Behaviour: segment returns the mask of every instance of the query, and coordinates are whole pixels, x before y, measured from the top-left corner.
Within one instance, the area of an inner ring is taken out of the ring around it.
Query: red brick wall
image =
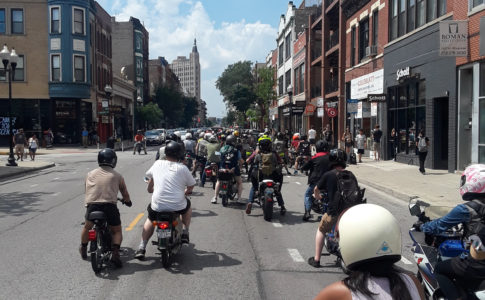
[[[360,16],[364,11],[368,11],[369,23],[369,32],[370,46],[372,43],[373,30],[372,26],[373,18],[370,14],[372,7],[377,2],[385,6],[379,10],[378,19],[378,44],[377,55],[381,55],[384,51],[384,47],[388,42],[388,19],[389,0],[383,0],[377,1],[373,0],[368,3],[358,11],[347,19],[346,24],[346,57],[345,70],[351,68],[350,64],[351,50],[351,22],[357,18],[357,22],[360,22]],[[378,59],[375,59],[350,71],[346,72],[345,79],[346,82],[363,75],[374,72],[376,70],[383,68],[383,62],[382,57]],[[359,37],[358,32],[359,27],[356,28],[356,41],[355,65],[359,64],[358,61],[358,49]]]
[[[480,32],[480,18],[485,16],[485,10],[480,11],[468,17],[468,1],[460,0],[448,0],[448,11],[455,9],[454,10],[454,20],[469,20],[468,25],[469,42],[468,46],[468,50],[469,54],[468,57],[459,57],[455,60],[457,65],[461,65],[469,63],[475,61],[480,60],[485,58],[484,56],[479,56]]]

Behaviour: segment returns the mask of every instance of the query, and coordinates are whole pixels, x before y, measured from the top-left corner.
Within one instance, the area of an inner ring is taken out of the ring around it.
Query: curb
[[[33,172],[45,169],[50,168],[55,166],[55,163],[51,163],[47,165],[41,167],[27,168],[20,170],[17,171],[19,172],[12,172],[14,173],[0,175],[0,179],[2,179],[15,176]]]
[[[418,196],[414,195],[408,195],[397,191],[375,183],[370,181],[359,179],[358,181],[364,185],[366,185],[370,187],[390,195],[396,198],[404,201],[409,202],[410,199]]]

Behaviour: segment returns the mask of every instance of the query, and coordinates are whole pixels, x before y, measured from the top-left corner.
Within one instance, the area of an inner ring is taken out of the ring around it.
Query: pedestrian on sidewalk
[[[82,134],[82,143],[84,148],[87,148],[88,146],[88,139],[89,133],[87,129],[85,128],[87,127],[83,127]]]
[[[20,128],[15,135],[14,134],[13,140],[15,147],[15,152],[17,156],[17,160],[19,160],[23,161],[24,149],[25,146],[27,141],[24,133],[23,128]]]
[[[397,147],[398,137],[395,128],[392,128],[389,140],[389,145],[390,149],[391,157],[394,161],[396,161]]]
[[[420,165],[419,170],[424,176],[425,174],[425,170],[424,166],[425,162],[428,152],[429,142],[429,138],[425,136],[424,131],[425,130],[420,130],[418,137],[418,149],[419,163]]]
[[[382,130],[381,132],[380,127],[378,123],[377,125],[376,123],[375,128],[372,133],[373,141],[374,159],[374,160],[379,161],[380,159],[380,143],[382,135]]]
[[[330,149],[331,148],[333,147],[333,133],[330,127],[330,124],[327,124],[325,130],[323,132],[323,138],[328,144]]]
[[[363,129],[359,129],[359,133],[356,137],[356,144],[358,151],[358,162],[361,163],[362,163],[362,159],[361,161],[362,156],[365,152],[366,142],[366,137],[364,133],[363,134]]]
[[[345,148],[344,148],[347,155],[347,157],[349,157],[351,149],[353,146],[353,141],[352,134],[349,127],[346,127],[346,129],[341,139],[345,146]]]
[[[29,144],[29,154],[32,161],[36,160],[35,159],[36,151],[38,147],[39,143],[39,142],[37,138],[35,133],[30,137],[28,142]]]

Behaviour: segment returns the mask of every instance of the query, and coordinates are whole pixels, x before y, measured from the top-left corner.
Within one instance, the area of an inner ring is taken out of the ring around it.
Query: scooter
[[[234,200],[237,193],[237,185],[234,174],[228,169],[220,169],[218,173],[218,177],[220,184],[219,196],[221,197],[221,201],[223,206],[226,207],[228,204],[228,200]]]
[[[176,213],[170,212],[158,212],[155,219],[152,224],[155,227],[157,240],[152,242],[152,244],[157,246],[157,248],[160,252],[162,264],[164,268],[169,268],[171,264],[173,256],[174,256],[181,250],[182,246],[182,242],[181,237],[183,230],[181,215]]]
[[[429,299],[445,299],[436,279],[434,273],[434,269],[437,263],[457,256],[470,255],[466,249],[462,239],[463,235],[463,229],[460,225],[438,235],[432,236],[416,230],[413,226],[409,231],[410,236],[413,242],[412,252],[414,253],[414,259],[418,268],[417,277],[423,286],[426,294]],[[409,210],[411,215],[418,217],[419,221],[426,222],[430,220],[427,214],[431,215],[434,211],[436,217],[440,217],[448,212],[451,209],[446,207],[433,206],[416,198],[412,198],[409,202]],[[485,281],[475,288],[464,288],[463,292],[468,295],[466,299],[485,299]]]
[[[218,169],[217,163],[212,162],[210,165],[206,166],[204,170],[206,176],[206,180],[212,182],[212,188],[215,189],[215,185],[216,183],[219,170]]]
[[[259,203],[263,210],[263,216],[266,221],[271,221],[273,213],[274,200],[276,196],[274,192],[279,190],[279,183],[275,182],[271,179],[263,179],[259,184],[259,191],[258,195]]]
[[[135,145],[136,152],[138,152],[139,156],[142,148],[142,143],[140,142],[136,142]]]

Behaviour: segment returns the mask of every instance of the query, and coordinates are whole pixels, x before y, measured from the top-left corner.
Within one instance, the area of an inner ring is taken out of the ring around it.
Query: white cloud
[[[149,32],[150,38],[150,57],[155,58],[162,55],[170,62],[178,56],[188,56],[192,48],[194,36],[197,38],[197,45],[200,56],[202,84],[201,89],[202,97],[207,103],[209,116],[222,116],[225,106],[219,93],[214,84],[218,77],[228,65],[240,60],[263,61],[271,49],[275,48],[275,38],[277,30],[268,24],[257,23],[248,23],[244,20],[232,22],[223,22],[219,27],[211,19],[200,1],[180,0],[114,0],[98,0],[101,4],[121,21],[127,21],[131,15],[141,20]]]

